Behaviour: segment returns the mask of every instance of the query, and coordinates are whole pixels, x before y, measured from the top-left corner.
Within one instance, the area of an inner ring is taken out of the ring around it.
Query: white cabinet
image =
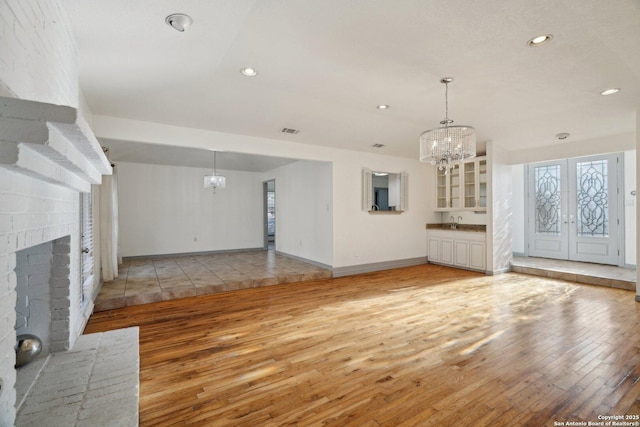
[[[461,210],[461,202],[460,195],[461,183],[460,168],[456,167],[445,173],[446,169],[440,170],[436,168],[436,178],[437,188],[436,195],[437,199],[436,202],[437,210]]]
[[[486,270],[486,259],[485,242],[471,241],[469,244],[469,268],[473,269],[482,270],[482,271]]]
[[[463,208],[478,211],[486,211],[487,203],[487,168],[486,157],[479,157],[470,161],[464,162],[462,165],[463,186],[464,190],[463,203]]]
[[[428,258],[429,262],[439,264],[448,265],[460,268],[481,271],[486,271],[486,256],[485,245],[486,233],[480,232],[473,232],[441,230],[436,229],[427,231]]]
[[[436,170],[436,210],[441,211],[458,211],[463,210],[486,211],[487,201],[487,165],[486,156],[482,156],[465,161],[458,166],[450,170],[446,175],[444,170]]]

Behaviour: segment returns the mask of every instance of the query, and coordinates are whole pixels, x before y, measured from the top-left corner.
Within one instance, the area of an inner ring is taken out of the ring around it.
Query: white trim
[[[300,261],[317,266],[318,267],[329,270],[333,270],[331,266],[308,259],[301,257],[282,252],[276,250],[275,253],[282,256]]]
[[[246,248],[223,250],[208,251],[192,252],[178,253],[162,254],[146,255],[142,255],[123,257],[123,261],[146,259],[164,258],[173,257],[193,256],[206,255],[210,255],[230,253],[249,251],[265,251],[264,247],[257,247],[255,248]]]
[[[405,267],[427,264],[427,257],[415,257],[417,258],[412,258],[364,264],[341,267],[333,268],[333,278],[359,274],[379,271]]]

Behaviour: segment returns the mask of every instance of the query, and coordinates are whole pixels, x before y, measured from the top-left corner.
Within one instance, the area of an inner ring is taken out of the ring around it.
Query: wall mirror
[[[408,209],[408,174],[404,173],[393,173],[381,171],[373,171],[369,169],[363,169],[363,192],[362,209],[372,214],[379,213],[402,213]]]

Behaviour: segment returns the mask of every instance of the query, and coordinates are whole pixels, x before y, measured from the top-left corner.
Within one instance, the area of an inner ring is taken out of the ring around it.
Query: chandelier
[[[214,168],[213,175],[204,176],[204,188],[213,188],[215,193],[215,188],[225,188],[226,180],[225,176],[218,175],[216,169],[216,153],[214,150]]]
[[[446,77],[439,81],[445,85],[445,119],[439,122],[444,126],[423,132],[420,136],[420,156],[419,160],[422,162],[429,162],[433,165],[437,166],[439,170],[444,170],[446,174],[465,159],[476,157],[476,140],[474,128],[469,126],[452,126],[453,120],[449,119],[448,114],[448,85],[454,78]]]

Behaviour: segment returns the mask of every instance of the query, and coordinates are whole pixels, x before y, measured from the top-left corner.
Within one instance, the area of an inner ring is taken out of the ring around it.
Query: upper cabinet
[[[460,210],[461,208],[460,194],[461,176],[459,167],[452,168],[447,175],[444,168],[443,170],[436,169],[437,195],[437,203],[436,205],[438,210]]]
[[[486,211],[487,203],[487,167],[486,156],[482,156],[467,160],[457,167],[451,170],[447,175],[445,171],[436,169],[436,206],[438,211],[457,211],[461,210]]]

